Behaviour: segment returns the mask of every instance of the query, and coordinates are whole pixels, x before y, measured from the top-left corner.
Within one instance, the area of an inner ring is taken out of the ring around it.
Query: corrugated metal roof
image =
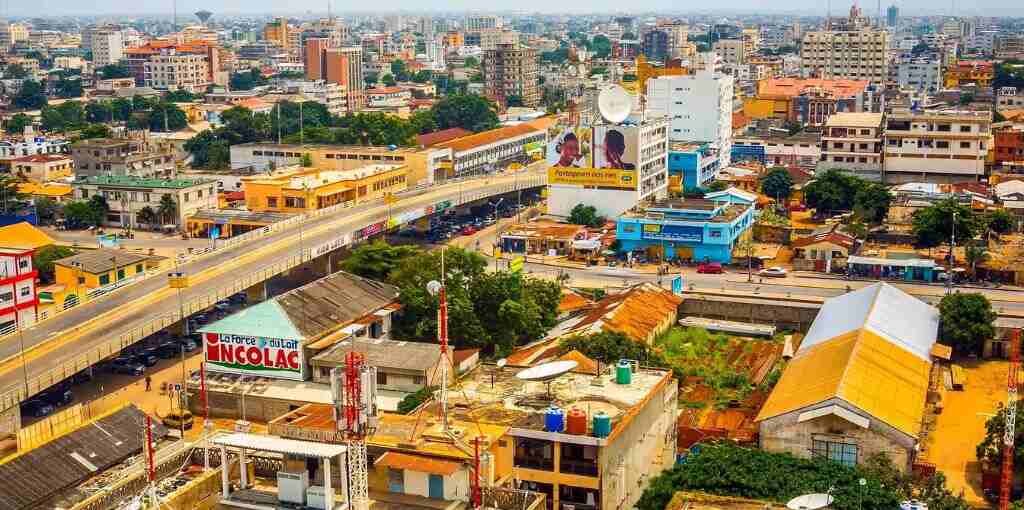
[[[244,433],[233,433],[213,438],[213,443],[222,446],[267,452],[281,453],[306,457],[325,458],[332,458],[343,454],[347,451],[347,447],[343,445],[287,439],[274,436]]]
[[[0,466],[0,479],[5,480],[0,486],[0,509],[20,510],[53,506],[51,500],[67,490],[121,462],[128,457],[142,451],[145,416],[137,407],[129,406],[90,423],[14,458]],[[167,429],[154,420],[154,438],[163,438],[167,433]]]
[[[351,349],[365,355],[367,365],[383,369],[396,369],[414,371],[427,371],[437,366],[441,358],[440,345],[436,343],[400,341],[383,339],[357,339],[353,348],[353,340],[349,339],[340,342],[328,350],[315,356],[314,361],[338,363],[344,363],[345,356]]]
[[[382,466],[394,469],[399,469],[448,476],[454,474],[461,466],[459,463],[451,461],[417,455],[388,451],[381,456],[375,463],[375,466]]]
[[[44,232],[36,228],[28,222],[21,222],[1,227],[0,228],[0,247],[6,248],[27,249],[38,249],[42,247],[54,244],[54,240]]]
[[[796,355],[789,363],[758,416],[758,421],[822,404],[830,401],[879,420],[912,437],[918,437],[923,416],[931,366],[929,354],[935,339],[937,312],[931,307],[884,283],[826,301]]]
[[[85,272],[94,274],[112,271],[115,265],[119,268],[125,267],[149,260],[151,256],[134,253],[123,250],[101,248],[97,249],[84,251],[75,255],[57,260],[54,264],[75,268],[80,268]]]
[[[913,353],[923,360],[928,361],[937,337],[939,314],[936,308],[886,283],[878,283],[825,301],[803,341],[801,350],[805,349],[860,328],[866,328]]]
[[[268,300],[246,308],[215,322],[200,328],[199,332],[263,337],[270,338],[302,340],[304,336],[292,323],[285,312],[275,300]]]

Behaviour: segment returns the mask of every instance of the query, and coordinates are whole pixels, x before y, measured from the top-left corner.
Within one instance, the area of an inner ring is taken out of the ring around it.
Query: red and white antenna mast
[[[1020,347],[1020,329],[1010,331],[1009,343],[1009,354],[1010,360],[1007,391],[1008,395],[1004,428],[1001,481],[999,505],[999,510],[1008,510],[1010,502],[1013,476],[1013,465],[1015,449],[1015,425],[1018,395],[1018,378]]]
[[[439,297],[438,322],[438,339],[440,346],[440,377],[439,414],[444,432],[449,431],[449,423],[447,413],[447,390],[449,357],[448,352],[448,310],[445,279],[445,251],[442,247],[441,254],[441,281],[431,280],[427,285],[428,292]]]

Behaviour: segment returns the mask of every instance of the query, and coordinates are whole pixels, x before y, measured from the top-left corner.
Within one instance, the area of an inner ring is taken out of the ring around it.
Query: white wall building
[[[915,112],[903,110],[894,111],[886,116],[884,136],[884,180],[888,183],[899,183],[912,181],[941,182],[952,182],[970,178],[980,179],[985,173],[985,160],[992,143],[991,123],[993,114],[988,111],[937,111]]]
[[[729,166],[732,141],[732,121],[734,90],[734,80],[732,76],[706,71],[699,71],[695,74],[680,76],[663,76],[647,80],[647,113],[649,118],[666,118],[668,122],[668,137],[669,141],[711,142],[721,156],[720,166]]]
[[[908,88],[917,91],[934,93],[942,89],[942,63],[936,58],[918,58],[916,59],[905,59],[900,61],[897,67],[897,81],[900,88]]]
[[[93,54],[93,60],[94,66],[99,67],[117,63],[124,58],[124,47],[123,35],[120,30],[111,30],[103,29],[93,31],[91,37],[91,50]]]

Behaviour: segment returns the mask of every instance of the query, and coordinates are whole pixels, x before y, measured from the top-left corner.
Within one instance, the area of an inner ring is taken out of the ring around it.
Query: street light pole
[[[957,213],[955,210],[952,215],[953,219],[951,227],[950,252],[949,252],[947,273],[946,286],[946,293],[951,295],[952,291],[953,267],[955,260],[954,256],[955,244],[955,232],[957,217]]]

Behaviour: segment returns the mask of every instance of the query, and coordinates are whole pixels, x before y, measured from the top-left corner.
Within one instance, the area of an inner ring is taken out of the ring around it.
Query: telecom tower
[[[356,340],[352,339],[353,350],[346,354],[344,368],[339,367],[332,370],[332,394],[334,401],[334,417],[337,429],[344,437],[348,448],[348,482],[349,498],[352,510],[365,510],[369,509],[368,486],[368,472],[366,446],[366,437],[374,432],[378,423],[376,375],[376,368],[366,365],[364,356],[354,350]]]

